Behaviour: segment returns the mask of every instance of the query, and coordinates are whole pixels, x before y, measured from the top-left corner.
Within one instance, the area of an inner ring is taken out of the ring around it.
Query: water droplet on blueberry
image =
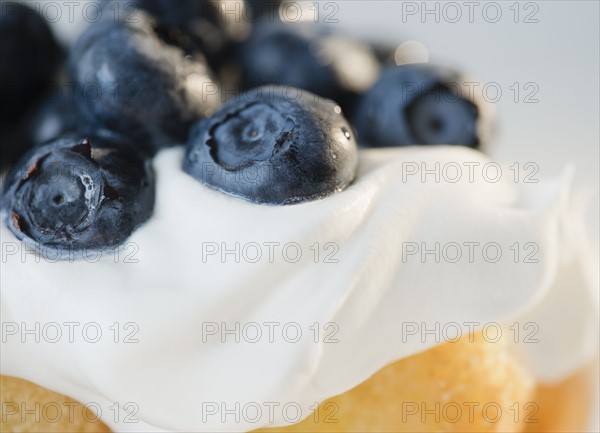
[[[349,130],[344,127],[341,128],[342,132],[346,138],[346,139],[350,140],[351,139],[351,135],[349,131]]]

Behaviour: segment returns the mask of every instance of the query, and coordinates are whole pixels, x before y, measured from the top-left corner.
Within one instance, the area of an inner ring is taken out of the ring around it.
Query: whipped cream
[[[116,431],[244,431],[296,422],[310,414],[316,403],[353,388],[387,364],[476,330],[493,341],[502,322],[504,339],[516,340],[506,327],[517,322],[522,331],[515,346],[543,381],[558,381],[597,354],[597,314],[597,281],[590,280],[589,265],[580,261],[582,232],[570,229],[572,217],[568,177],[532,184],[516,184],[506,170],[499,178],[494,165],[482,154],[463,147],[439,147],[361,150],[357,180],[343,192],[317,201],[284,207],[255,205],[206,188],[181,170],[183,149],[164,150],[156,157],[157,199],[153,218],[135,232],[120,251],[97,257],[91,253],[86,260],[52,262],[30,252],[2,224],[1,305],[2,323],[1,374],[19,376],[73,397],[100,414],[103,421]],[[524,344],[522,328],[530,321],[539,323],[538,344]]]

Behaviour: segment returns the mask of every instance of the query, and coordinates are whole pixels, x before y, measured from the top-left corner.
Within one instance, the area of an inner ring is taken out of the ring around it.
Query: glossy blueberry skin
[[[69,63],[69,71],[75,87],[74,96],[80,118],[80,123],[91,130],[102,128],[114,131],[135,141],[137,147],[151,154],[163,147],[185,142],[192,122],[213,112],[221,103],[217,85],[213,81],[209,70],[201,56],[188,56],[179,46],[170,44],[161,38],[160,24],[142,11],[136,11],[135,22],[116,21],[108,19],[92,24],[82,35],[71,52]]]
[[[151,216],[155,199],[155,178],[150,162],[129,149],[102,138],[77,138],[73,136],[59,139],[33,149],[24,157],[9,175],[4,186],[2,206],[7,226],[18,239],[36,247],[43,253],[69,252],[76,253],[84,251],[113,249],[123,243],[131,233]]]
[[[357,148],[351,128],[336,104],[308,92],[295,89],[297,93],[289,94],[289,89],[277,86],[265,86],[231,99],[211,118],[202,120],[194,126],[189,139],[183,166],[186,172],[209,187],[257,203],[280,205],[291,204],[324,197],[345,188],[355,177],[357,165]]]
[[[268,84],[287,85],[300,88],[335,101],[342,106],[345,113],[350,112],[358,95],[369,88],[375,81],[379,73],[379,63],[369,45],[347,38],[318,32],[314,26],[302,26],[279,23],[269,25],[265,23],[257,26],[252,36],[241,45],[238,52],[241,88],[246,89]]]
[[[477,148],[483,144],[485,133],[489,127],[487,120],[483,115],[483,107],[480,101],[469,99],[469,92],[464,89],[457,90],[464,80],[458,73],[427,64],[409,64],[400,66],[391,66],[385,69],[376,84],[362,96],[352,117],[360,145],[375,147],[386,146],[431,145],[439,144],[460,145]]]

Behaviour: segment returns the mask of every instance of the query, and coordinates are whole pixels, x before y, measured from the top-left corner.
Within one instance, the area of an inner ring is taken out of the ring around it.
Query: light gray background
[[[596,243],[598,236],[598,198],[600,146],[599,120],[600,116],[599,61],[600,57],[599,32],[600,1],[535,1],[533,6],[520,2],[519,22],[515,24],[514,1],[498,1],[503,16],[494,23],[494,2],[478,1],[479,7],[474,5],[473,22],[469,22],[468,2],[404,1],[359,0],[335,2],[340,7],[335,16],[340,23],[330,25],[349,33],[375,40],[395,43],[407,40],[417,40],[427,47],[431,61],[460,68],[482,84],[498,83],[503,93],[500,101],[494,104],[498,118],[498,133],[490,149],[492,156],[504,162],[537,162],[540,167],[539,178],[559,174],[569,162],[574,163],[576,184],[585,184],[593,188],[589,221]],[[538,86],[537,103],[524,103],[523,84],[534,81]],[[514,103],[513,91],[508,88],[515,82],[521,83],[520,102]],[[523,18],[535,8],[537,23],[525,23]],[[434,14],[420,15],[424,9],[434,10],[437,4],[440,11],[439,23]],[[463,17],[454,24],[456,7],[447,3],[458,4]],[[409,15],[411,7],[417,7],[420,13]],[[322,10],[327,1],[320,1]]]

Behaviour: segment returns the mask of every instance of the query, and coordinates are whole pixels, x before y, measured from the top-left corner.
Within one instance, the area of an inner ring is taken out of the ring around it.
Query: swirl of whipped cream
[[[180,170],[183,149],[165,150],[156,157],[157,187],[155,214],[116,255],[97,257],[91,253],[88,260],[51,262],[23,247],[3,225],[1,232],[3,248],[1,280],[2,346],[2,373],[22,377],[100,408],[103,420],[116,431],[246,431],[269,425],[284,425],[308,416],[315,403],[353,388],[387,364],[444,342],[415,332],[415,328],[468,330],[530,314],[547,324],[556,316],[557,300],[547,300],[546,293],[573,300],[574,315],[581,304],[589,305],[592,292],[575,286],[568,294],[560,277],[568,191],[563,180],[527,185],[516,184],[507,176],[483,176],[483,167],[491,162],[482,154],[462,147],[440,147],[361,150],[357,180],[344,191],[321,200],[283,207],[255,205],[208,189]],[[568,341],[569,354],[542,360],[533,346],[523,352],[545,379],[555,381],[590,358],[589,332],[586,337]],[[585,317],[545,340],[546,354],[561,347],[575,333],[589,331],[590,318],[596,313],[587,308]],[[124,407],[135,402],[134,422],[114,418],[114,404]],[[223,416],[222,409],[237,406],[255,408],[245,417]],[[526,244],[536,249],[534,257],[524,261]]]

